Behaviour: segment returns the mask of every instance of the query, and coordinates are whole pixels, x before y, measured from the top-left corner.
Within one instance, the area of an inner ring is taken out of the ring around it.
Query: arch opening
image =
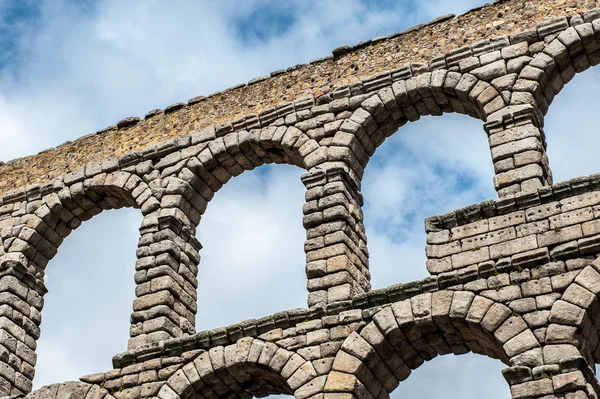
[[[384,308],[373,316],[373,321],[369,323],[359,332],[353,332],[344,341],[333,363],[333,371],[328,378],[324,391],[367,393],[358,397],[385,397],[412,376],[413,371],[421,367],[425,363],[441,355],[474,353],[484,355],[507,364],[532,357],[539,358],[542,354],[542,349],[530,330],[526,329],[519,333],[514,328],[515,323],[523,323],[507,306],[467,291],[438,291],[415,296]]]
[[[253,397],[265,397],[271,395],[291,395],[300,385],[302,381],[306,380],[306,376],[296,379],[290,377],[300,374],[308,368],[313,367],[303,357],[276,346],[275,344],[252,338],[242,338],[235,343],[224,347],[220,346],[211,348],[208,352],[200,353],[197,357],[186,364],[169,378],[158,394],[158,398],[165,399],[176,395],[182,399],[231,397],[249,399]]]
[[[199,389],[192,385],[180,395],[182,399],[193,398],[206,398],[235,397],[247,399],[255,397],[261,398],[266,397],[293,397],[291,389],[284,379],[279,375],[269,370],[265,366],[249,364],[236,365],[226,370],[217,370],[211,375],[205,376],[206,380],[214,382],[214,384],[205,386]]]
[[[491,198],[496,196],[492,182],[494,172],[486,136],[479,120],[459,115],[445,115],[441,117],[424,118],[418,123],[409,124],[400,129],[379,148],[369,162],[362,180],[362,190],[364,197],[365,228],[367,233],[373,286],[378,288],[426,277],[424,245],[426,241],[426,234],[423,228],[423,220],[427,217],[456,209]]]
[[[305,189],[300,180],[303,169],[287,165],[265,165],[236,177],[215,194],[199,224],[198,237],[203,246],[198,276],[198,304],[197,329],[202,330],[231,324],[250,318],[257,318],[283,310],[306,306],[306,294],[305,257],[302,245],[305,239],[305,232],[302,223],[302,209]]]
[[[545,117],[545,126],[546,138],[548,145],[547,151],[555,183],[573,178],[597,173],[598,167],[596,160],[596,137],[593,133],[598,125],[597,106],[597,96],[593,89],[600,84],[600,68],[591,68],[591,69],[575,76],[573,80],[556,96]]]
[[[349,112],[349,118],[342,123],[332,142],[334,146],[345,145],[349,148],[330,154],[330,158],[339,158],[361,178],[370,157],[381,144],[399,128],[410,122],[414,122],[425,116],[439,116],[449,113],[459,113],[484,121],[490,116],[507,105],[506,100],[494,86],[469,74],[463,74],[443,69],[439,69],[432,72],[426,72],[405,80],[397,80],[392,85],[371,93],[363,94]],[[350,138],[349,133],[355,136]]]
[[[53,261],[46,281],[48,292],[45,297],[43,331],[38,342],[38,360],[34,382],[34,389],[58,381],[76,380],[83,375],[112,369],[109,354],[121,353],[127,346],[129,320],[134,294],[135,252],[139,237],[138,229],[143,216],[135,209],[122,209],[117,211],[106,212],[81,226],[76,233],[66,239]]]

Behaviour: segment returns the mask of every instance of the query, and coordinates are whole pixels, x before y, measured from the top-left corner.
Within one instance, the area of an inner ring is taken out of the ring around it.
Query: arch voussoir
[[[333,369],[337,374],[331,375],[325,386],[325,392],[337,391],[359,395],[364,391],[373,397],[390,393],[418,367],[437,356],[454,352],[459,354],[471,351],[499,359],[507,363],[513,358],[534,348],[539,348],[540,344],[521,318],[512,316],[512,311],[504,305],[468,291],[437,291],[417,295],[411,298],[391,304],[375,314],[372,321],[358,332],[353,332],[346,338],[334,360]]]
[[[158,397],[163,399],[176,397],[184,399],[195,397],[211,398],[227,396],[241,398],[261,397],[271,394],[290,394],[297,392],[299,397],[309,397],[313,391],[322,389],[324,378],[318,377],[311,362],[308,362],[300,356],[274,344],[253,338],[242,338],[232,345],[214,347],[201,353],[194,359],[185,364],[169,378],[159,392]]]
[[[600,358],[600,323],[598,319],[600,312],[600,275],[598,267],[598,259],[582,270],[564,292],[561,299],[567,303],[552,309],[551,320],[557,325],[548,334],[550,339],[558,343],[571,344],[577,346],[590,364],[597,363]],[[575,307],[570,314],[563,314],[564,310],[568,309],[570,305]]]
[[[46,293],[43,281],[47,262],[54,257],[65,238],[85,221],[105,210],[126,207],[140,208],[145,219],[142,224],[136,276],[136,293],[140,300],[136,300],[132,317],[131,345],[146,341],[146,336],[150,333],[162,338],[170,338],[193,332],[195,309],[195,278],[198,246],[190,237],[194,235],[188,228],[187,239],[183,231],[185,226],[193,226],[183,212],[190,212],[177,194],[181,194],[181,186],[171,179],[154,179],[153,187],[131,172],[90,165],[67,175],[54,184],[54,191],[42,196],[34,212],[9,231],[5,229],[6,238],[13,234],[8,251],[23,254],[26,259],[23,266],[28,271],[22,277],[25,284],[35,289],[37,295],[28,294],[27,299],[30,308],[26,313],[31,321],[27,322],[28,336],[35,340],[39,337],[40,312],[43,302],[38,298]],[[179,275],[175,276],[164,268],[174,268]],[[180,306],[178,313],[173,310],[173,306]]]

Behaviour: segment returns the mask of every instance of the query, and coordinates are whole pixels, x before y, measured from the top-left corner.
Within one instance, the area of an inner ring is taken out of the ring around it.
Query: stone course
[[[405,33],[333,50],[333,57],[292,68],[207,98],[197,98],[149,113],[145,119],[126,118],[107,130],[34,156],[0,165],[0,385],[0,396],[36,398],[117,398],[261,397],[271,394],[291,394],[300,399],[385,398],[420,365],[438,355],[476,353],[502,361],[507,367],[503,373],[513,398],[597,398],[600,390],[593,365],[600,361],[600,174],[553,184],[542,126],[551,101],[575,75],[600,62],[600,9],[594,1],[497,1],[459,17],[448,16]],[[303,167],[305,244],[308,306],[203,332],[195,332],[200,244],[194,234],[213,195],[234,176],[268,163],[284,163]],[[482,120],[495,172],[493,183],[499,198],[425,219],[427,267],[430,278],[371,290],[367,240],[363,223],[361,183],[364,170],[377,147],[401,127],[426,115],[439,115],[456,111]],[[31,392],[44,299],[46,267],[70,232],[102,211],[124,207],[138,208],[143,215],[135,267],[136,288],[127,350],[113,357],[113,369]],[[369,68],[348,68],[348,62],[373,60]],[[278,82],[291,86],[284,96]],[[403,48],[412,40],[416,52]],[[274,106],[272,98],[290,101]],[[320,77],[339,75],[326,83]]]

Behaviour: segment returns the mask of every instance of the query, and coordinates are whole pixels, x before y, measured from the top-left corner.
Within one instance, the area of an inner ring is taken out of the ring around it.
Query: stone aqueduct
[[[271,74],[206,98],[202,97],[148,113],[144,119],[128,117],[115,126],[39,154],[0,165],[0,395],[44,398],[244,398],[282,393],[301,399],[384,399],[423,362],[442,354],[475,352],[505,362],[504,375],[513,398],[597,398],[600,390],[594,367],[600,360],[600,174],[552,184],[542,123],[553,99],[576,74],[600,63],[600,10],[596,2],[553,0],[509,0],[489,4],[458,17],[448,16],[398,34],[336,49],[332,56]],[[209,200],[232,177],[267,163],[289,163],[305,169],[306,200],[304,214],[308,306],[208,331],[195,333],[197,273],[201,246],[194,234]],[[428,268],[430,278],[371,291],[367,244],[362,218],[361,177],[374,150],[408,121],[449,112],[463,113],[482,120],[488,137],[499,198],[426,219]],[[44,270],[70,232],[105,209],[137,207],[143,215],[136,261],[136,297],[133,306],[128,350],[113,357],[113,370],[31,392],[44,298]]]

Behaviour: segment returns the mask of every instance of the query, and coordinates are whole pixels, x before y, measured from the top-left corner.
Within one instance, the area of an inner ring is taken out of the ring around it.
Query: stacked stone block
[[[319,169],[302,177],[303,181],[307,188],[303,222],[304,226],[307,230],[307,239],[305,246],[307,264],[306,271],[308,279],[307,288],[309,292],[308,305],[311,306],[350,299],[356,295],[368,291],[370,287],[370,274],[368,268],[368,255],[361,208],[362,204],[362,195],[358,188],[358,182],[349,170],[334,166],[327,169]]]
[[[545,137],[535,110],[532,105],[517,105],[507,107],[489,118],[484,127],[488,135],[488,140],[495,172],[494,185],[500,197],[513,193],[524,191],[534,191],[544,186],[552,184],[552,178],[546,153],[546,144]]]
[[[598,1],[577,1],[533,0],[526,2],[509,0],[484,5],[459,16],[447,15],[404,31],[363,41],[352,46],[342,46],[332,51],[332,55],[272,73],[206,96],[199,96],[168,106],[164,110],[154,109],[142,117],[127,117],[114,125],[30,157],[13,160],[0,167],[0,173],[4,178],[0,183],[0,190],[4,192],[13,188],[35,183],[41,183],[65,173],[71,168],[84,165],[91,160],[123,155],[127,149],[139,150],[149,145],[193,131],[212,124],[217,126],[235,120],[259,121],[262,127],[270,123],[277,115],[280,101],[311,95],[317,97],[327,96],[337,85],[353,83],[382,71],[398,70],[395,75],[406,73],[404,65],[411,63],[414,74],[429,70],[455,68],[462,59],[475,57],[479,59],[473,67],[471,59],[465,66],[473,69],[490,62],[494,58],[484,54],[491,50],[497,51],[509,41],[513,45],[522,43],[533,44],[530,51],[538,51],[546,39],[572,25],[593,21],[597,15]],[[528,62],[521,50],[512,50],[513,61],[507,68]],[[365,79],[370,87],[376,79]]]
[[[509,208],[500,213],[497,208],[492,210],[486,202],[478,209],[474,207],[431,218],[425,226],[428,231],[426,253],[428,258],[427,265],[429,272],[444,279],[454,275],[482,274],[494,268],[511,267],[529,267],[549,262],[581,257],[595,256],[600,250],[600,231],[595,227],[599,224],[597,210],[600,203],[600,196],[596,190],[563,198],[546,197],[543,204],[540,195],[536,198],[531,196],[529,206],[520,210],[515,201],[513,210]],[[477,219],[477,212],[488,212],[490,217],[471,222],[467,219],[458,220],[460,216],[472,212]]]
[[[250,321],[179,340],[168,341],[152,353],[142,349],[115,357],[115,365],[122,368],[104,374],[84,377],[90,383],[111,379],[105,386],[115,387],[136,370],[141,375],[143,367],[160,367],[167,389],[160,380],[153,382],[155,389],[160,385],[159,397],[173,396],[190,397],[192,386],[220,386],[222,396],[233,393],[243,398],[245,387],[235,373],[223,374],[217,379],[201,376],[200,370],[212,370],[193,361],[200,377],[196,376],[188,360],[204,353],[205,358],[213,359],[211,352],[227,354],[242,352],[242,363],[256,344],[261,354],[254,355],[254,359],[264,358],[264,365],[272,366],[278,353],[282,356],[279,364],[294,359],[295,368],[309,360],[311,364],[300,382],[295,382],[289,373],[281,376],[288,381],[277,389],[270,388],[269,393],[293,392],[297,397],[306,398],[322,393],[368,397],[385,397],[415,369],[439,355],[473,352],[489,356],[511,365],[504,373],[511,386],[531,382],[534,387],[542,383],[534,381],[551,378],[555,383],[557,393],[573,391],[594,392],[593,372],[589,365],[595,358],[581,342],[597,340],[597,333],[590,329],[581,313],[595,311],[580,300],[574,305],[569,291],[581,283],[596,293],[600,282],[597,263],[577,261],[578,267],[566,272],[557,272],[556,265],[542,265],[526,271],[542,278],[523,280],[523,270],[516,273],[500,273],[478,281],[477,285],[458,284],[443,289],[439,288],[440,279],[420,282],[418,290],[413,283],[401,287],[393,286],[368,296],[368,300],[345,301],[330,304],[321,312],[303,313],[307,321],[294,322],[302,312],[298,311],[273,315],[270,330],[266,322]],[[497,280],[503,280],[505,275],[507,289],[483,290],[481,282],[497,288]],[[247,379],[255,366],[247,363],[236,367]],[[263,379],[278,380],[263,368],[261,377],[254,375],[254,382]],[[187,379],[164,376],[183,369]],[[573,374],[573,364],[577,364],[586,382],[582,385],[578,373]],[[114,396],[130,395],[133,389],[126,388]],[[512,388],[516,397],[528,385]],[[264,383],[262,387],[275,387],[274,382]],[[575,376],[578,383],[569,383]],[[161,361],[149,361],[150,356]]]
[[[438,355],[474,352],[496,358],[510,365],[505,374],[515,398],[530,389],[544,385],[542,392],[548,392],[548,382],[539,380],[551,378],[557,393],[580,391],[587,394],[595,389],[589,364],[597,358],[581,343],[597,341],[597,333],[590,329],[582,312],[595,312],[594,302],[579,294],[573,296],[568,291],[585,288],[590,293],[600,292],[600,275],[596,262],[577,260],[569,271],[560,271],[555,264],[541,265],[525,271],[540,278],[523,279],[524,270],[475,279],[476,285],[458,283],[441,290],[439,278],[392,287],[368,294],[367,298],[331,303],[320,311],[299,310],[273,315],[269,320],[253,320],[121,354],[114,358],[116,369],[105,373],[83,377],[84,382],[102,386],[106,393],[117,397],[189,397],[197,394],[205,397],[234,395],[241,397],[293,392],[297,397],[308,398],[321,393],[362,397],[385,397],[415,369]],[[575,363],[586,380],[583,384],[578,373],[573,374]],[[492,288],[486,291],[481,282]],[[579,305],[572,304],[574,297]]]
[[[0,392],[5,395],[23,394],[31,391],[37,357],[35,352],[37,339],[40,335],[41,309],[42,311],[44,289],[42,285],[30,286],[23,281],[27,272],[21,263],[4,262],[2,275],[0,282],[2,289],[0,296]]]
[[[136,299],[133,304],[129,348],[133,348],[148,343],[194,333],[197,293],[197,277],[200,244],[188,229],[173,215],[160,215],[152,214],[146,218],[140,231],[142,235],[138,246],[135,278],[136,284]]]

